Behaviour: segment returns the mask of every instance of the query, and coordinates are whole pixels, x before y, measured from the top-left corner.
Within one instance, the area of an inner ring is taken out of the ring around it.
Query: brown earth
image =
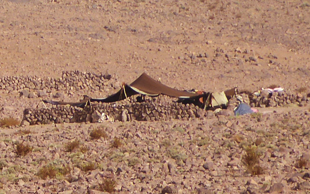
[[[252,91],[274,84],[284,87],[286,91],[294,92],[304,90],[309,94],[310,58],[310,1],[265,1],[206,1],[202,0],[182,1],[121,0],[113,1],[55,0],[51,1],[33,0],[0,0],[0,79],[10,76],[25,77],[32,76],[58,78],[62,72],[78,70],[84,72],[111,74],[112,78],[107,86],[102,89],[84,89],[79,91],[55,90],[47,91],[50,96],[59,92],[64,100],[76,101],[85,94],[95,97],[103,97],[115,92],[123,81],[129,83],[145,72],[169,86],[181,89],[198,89],[206,91],[219,91],[235,87]],[[19,127],[1,130],[0,180],[3,193],[97,193],[101,183],[109,178],[116,181],[115,193],[159,193],[163,191],[178,193],[310,193],[309,174],[309,107],[295,108],[265,109],[263,113],[236,117],[208,115],[208,117],[189,121],[153,122],[121,122],[98,124],[65,124]],[[20,90],[13,87],[0,89],[0,118],[13,117],[20,120],[24,109],[40,107],[42,98],[35,95],[31,99],[20,95]],[[259,163],[263,170],[262,175],[251,175],[243,162],[247,147],[256,144],[260,156]],[[57,173],[56,178],[41,179],[37,172],[47,165],[59,170],[68,167],[69,173]],[[77,138],[88,149],[66,152],[65,144]],[[20,157],[15,153],[17,142],[32,145],[32,152]],[[89,135],[92,130],[103,127],[109,137],[93,141]],[[110,147],[115,136],[124,144],[119,148]],[[95,164],[96,170],[84,171],[85,164]],[[21,131],[30,130],[30,134],[22,134]]]

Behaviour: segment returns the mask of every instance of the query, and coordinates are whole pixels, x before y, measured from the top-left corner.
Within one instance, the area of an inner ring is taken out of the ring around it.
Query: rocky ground
[[[131,83],[143,72],[167,85],[181,90],[193,88],[206,91],[221,91],[235,87],[252,92],[273,84],[284,87],[286,93],[296,96],[296,103],[289,99],[279,107],[259,108],[259,113],[237,117],[230,114],[219,114],[209,111],[199,118],[145,121],[90,123],[70,123],[8,127],[2,126],[0,138],[0,193],[97,193],[104,192],[127,193],[310,193],[309,174],[310,157],[309,128],[309,83],[310,69],[309,58],[310,2],[293,0],[285,1],[213,1],[195,0],[191,1],[115,0],[108,1],[78,0],[0,0],[0,119],[13,118],[4,122],[14,124],[14,119],[23,120],[23,110],[46,108],[41,99],[79,101],[85,94],[94,97],[104,97],[118,90],[122,82]]]

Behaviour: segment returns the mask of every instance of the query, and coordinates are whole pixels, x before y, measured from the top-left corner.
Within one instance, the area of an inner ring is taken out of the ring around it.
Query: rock
[[[28,121],[24,120],[21,122],[21,126],[29,126],[30,124]]]
[[[46,90],[39,90],[37,94],[39,98],[40,97],[46,97],[47,95]]]
[[[104,79],[110,80],[112,77],[112,75],[110,74],[106,73],[103,75]]]
[[[203,168],[206,170],[213,170],[214,169],[214,165],[213,162],[207,162],[203,164]]]
[[[23,90],[20,92],[20,96],[28,97],[29,95],[29,90]]]
[[[19,180],[18,181],[18,186],[22,187],[23,185],[24,187],[25,182],[21,179]]]
[[[299,182],[297,186],[298,190],[310,190],[310,183],[307,181],[301,183],[300,184]]]
[[[287,180],[287,183],[294,183],[298,182],[298,177],[295,176],[290,178]]]
[[[233,111],[227,110],[221,110],[216,114],[218,115],[231,116],[233,116]]]
[[[60,92],[57,92],[54,96],[53,94],[53,98],[64,98],[64,94]]]
[[[116,175],[120,175],[122,171],[123,173],[123,170],[119,167],[118,167],[115,173]]]
[[[30,92],[28,95],[28,98],[33,98],[37,97],[35,93],[34,92]]]
[[[129,117],[128,110],[126,109],[124,110],[123,111],[121,117],[123,122],[129,121]]]
[[[271,193],[279,193],[283,191],[284,185],[281,183],[276,183],[272,185],[269,191]]]
[[[197,192],[197,194],[213,194],[213,192],[206,188],[200,188],[196,190]]]
[[[302,178],[307,180],[308,179],[310,178],[310,173],[306,172],[308,173],[305,173],[302,177]]]
[[[173,192],[172,188],[170,186],[166,186],[165,189],[164,187],[161,193],[162,194],[172,194]]]
[[[102,114],[98,111],[96,109],[96,111],[92,113],[91,118],[91,122],[93,123],[97,123],[102,120]]]
[[[173,164],[169,163],[168,162],[167,166],[170,174],[173,174],[175,171],[175,166]]]

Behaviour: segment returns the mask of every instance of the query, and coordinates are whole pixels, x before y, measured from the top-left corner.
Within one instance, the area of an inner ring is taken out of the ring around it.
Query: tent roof
[[[171,97],[186,98],[195,97],[200,95],[198,94],[192,93],[175,89],[174,89],[163,84],[158,81],[155,80],[149,76],[145,73],[143,73],[140,77],[130,84],[130,87],[138,93],[150,96],[156,96],[161,94],[166,95]]]

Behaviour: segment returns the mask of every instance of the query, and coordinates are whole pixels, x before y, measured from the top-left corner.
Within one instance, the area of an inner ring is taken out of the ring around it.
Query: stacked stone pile
[[[57,106],[53,105],[52,108],[32,109],[26,109],[24,112],[24,120],[32,125],[37,124],[62,123],[85,122],[101,122],[105,120],[116,121],[114,120],[123,121],[130,121],[134,120],[141,121],[155,121],[164,120],[179,119],[188,120],[192,118],[198,118],[204,115],[206,112],[198,107],[193,105],[186,105],[179,103],[174,102],[166,103],[159,103],[155,101],[140,102],[142,103],[136,102],[119,104],[121,103],[103,103],[93,104],[84,108],[80,108],[69,106]]]
[[[32,77],[26,76],[11,76],[0,78],[0,89],[10,91],[15,90],[19,91],[24,90],[35,91],[44,90],[48,91],[55,90],[59,91],[78,90],[91,90],[96,91],[101,90],[108,85],[108,80],[112,79],[110,74],[99,74],[99,75],[91,73],[87,73],[78,71],[63,71],[61,78],[51,78],[47,77],[45,78],[41,78],[36,76]]]
[[[251,107],[263,107],[261,108],[268,107],[280,107],[289,105],[293,105],[303,107],[301,106],[306,106],[310,99],[307,94],[298,93],[282,92],[275,92],[271,94],[267,92],[262,92],[260,96],[243,94],[243,99],[247,99],[246,100]]]

